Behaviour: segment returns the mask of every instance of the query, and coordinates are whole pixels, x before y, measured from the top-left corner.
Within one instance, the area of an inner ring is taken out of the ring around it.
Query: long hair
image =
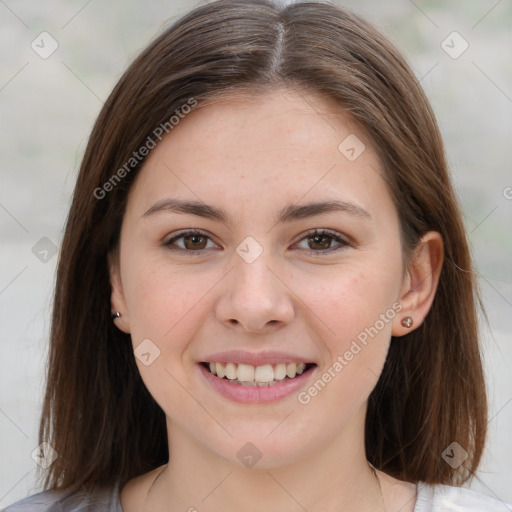
[[[478,336],[477,307],[480,303],[461,213],[447,169],[442,140],[433,112],[414,74],[396,49],[372,25],[332,3],[304,2],[282,6],[263,0],[219,0],[190,11],[155,39],[129,66],[106,101],[93,128],[79,172],[58,261],[45,392],[38,441],[50,443],[59,456],[45,472],[44,489],[107,486],[124,482],[167,462],[169,454],[164,413],[150,395],[138,373],[130,337],[116,329],[110,317],[110,291],[108,256],[118,248],[120,229],[130,187],[145,160],[137,150],[155,139],[156,128],[172,129],[170,118],[195,101],[200,106],[241,89],[270,93],[282,86],[317,93],[334,100],[374,143],[383,166],[388,188],[399,214],[403,250],[410,255],[422,234],[431,229],[441,233],[444,243],[445,259],[432,308],[421,326],[402,338],[393,338],[381,377],[369,398],[365,431],[367,459],[378,469],[408,482],[463,483],[477,469],[485,443],[487,408]],[[455,469],[441,457],[445,449],[455,441],[469,454],[464,463]]]

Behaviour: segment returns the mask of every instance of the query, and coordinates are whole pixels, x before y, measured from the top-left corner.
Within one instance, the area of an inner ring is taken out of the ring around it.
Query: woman
[[[479,347],[476,307],[478,296],[460,211],[451,183],[435,118],[421,87],[397,50],[367,22],[332,4],[311,2],[279,7],[266,1],[219,1],[194,9],[149,45],[127,70],[103,107],[90,138],[78,178],[60,254],[54,306],[47,386],[40,428],[40,442],[50,445],[44,490],[7,508],[8,512],[27,510],[192,511],[244,510],[373,511],[510,510],[510,505],[459,487],[478,468],[486,435],[486,401]]]

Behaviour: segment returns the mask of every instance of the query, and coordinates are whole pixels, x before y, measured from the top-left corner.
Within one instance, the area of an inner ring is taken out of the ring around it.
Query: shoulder
[[[104,488],[96,489],[90,492],[84,490],[71,493],[64,490],[48,490],[31,495],[16,502],[8,506],[1,512],[123,512],[119,498],[118,486],[110,488]]]
[[[424,483],[418,483],[418,494],[414,512],[458,512],[462,511],[467,512],[512,512],[512,504],[503,502],[496,498],[493,498],[466,488],[443,485],[436,485],[432,486]]]

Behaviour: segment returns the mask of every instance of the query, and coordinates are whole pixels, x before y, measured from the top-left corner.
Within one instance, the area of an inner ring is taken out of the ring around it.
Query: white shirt
[[[112,489],[98,489],[89,494],[84,491],[72,494],[53,490],[40,492],[27,497],[7,507],[3,512],[123,512],[119,495],[119,485]],[[418,483],[416,503],[413,512],[512,512],[512,504],[503,502],[497,497],[493,498],[488,496],[465,488],[442,485],[431,486],[423,483]]]
[[[417,483],[417,490],[418,488],[416,503],[413,512],[512,512],[512,504],[501,501],[498,497],[492,498],[486,495],[464,488],[445,485],[438,485],[432,486],[422,483]]]

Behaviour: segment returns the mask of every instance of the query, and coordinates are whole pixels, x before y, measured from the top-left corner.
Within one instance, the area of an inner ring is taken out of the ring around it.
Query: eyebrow
[[[277,222],[283,223],[292,222],[297,220],[333,212],[343,212],[368,220],[373,220],[372,215],[356,203],[337,200],[330,200],[321,202],[314,202],[303,205],[299,205],[291,204],[282,209],[277,218]],[[166,212],[182,214],[190,214],[226,224],[230,223],[230,217],[224,209],[213,206],[200,201],[188,201],[171,198],[167,198],[157,202],[142,215],[143,218],[161,212]]]

